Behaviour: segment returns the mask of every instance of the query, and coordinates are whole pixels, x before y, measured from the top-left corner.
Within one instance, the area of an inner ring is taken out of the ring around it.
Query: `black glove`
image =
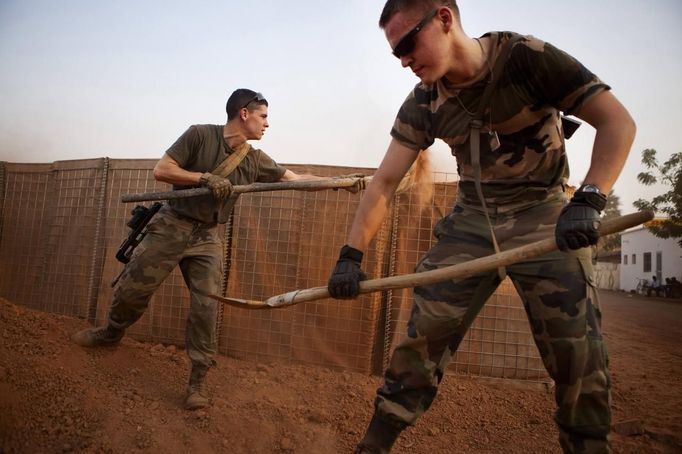
[[[207,172],[203,174],[200,179],[200,185],[210,188],[215,199],[222,200],[228,198],[232,194],[233,188],[231,183],[228,179]]]
[[[328,291],[333,298],[344,299],[351,299],[356,297],[359,293],[359,285],[360,281],[365,280],[366,276],[360,268],[360,266],[363,256],[362,252],[345,244],[342,248],[334,270],[328,282]]]
[[[589,185],[584,185],[577,190],[571,200],[562,210],[556,223],[555,234],[556,243],[560,250],[564,251],[583,248],[597,243],[599,238],[600,214],[606,204],[606,197],[596,187]]]

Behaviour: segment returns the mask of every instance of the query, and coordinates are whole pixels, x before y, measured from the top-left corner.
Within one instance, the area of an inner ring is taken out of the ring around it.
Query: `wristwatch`
[[[574,195],[573,200],[589,204],[600,212],[605,208],[607,201],[607,196],[601,192],[597,186],[592,184],[584,184],[578,188]]]
[[[589,193],[595,193],[600,195],[605,196],[596,185],[590,184],[584,184],[577,190],[579,191]]]

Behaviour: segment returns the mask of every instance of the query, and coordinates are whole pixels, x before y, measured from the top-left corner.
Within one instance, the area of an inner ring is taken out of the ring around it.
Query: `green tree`
[[[645,149],[642,153],[642,162],[648,170],[638,174],[638,179],[642,184],[649,186],[658,183],[669,188],[668,192],[655,197],[650,201],[639,199],[633,203],[635,207],[641,210],[649,209],[664,215],[666,219],[656,223],[651,223],[646,227],[656,236],[662,238],[679,238],[678,242],[682,247],[682,153],[674,153],[664,164],[659,164],[656,158],[656,149]]]
[[[612,219],[621,216],[620,205],[620,198],[617,196],[612,189],[608,194],[607,203],[601,217],[602,221]],[[600,238],[599,249],[604,252],[612,252],[620,250],[621,244],[621,234],[619,233]]]

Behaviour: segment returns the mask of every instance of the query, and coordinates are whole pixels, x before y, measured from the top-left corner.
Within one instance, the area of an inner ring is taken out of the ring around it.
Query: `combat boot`
[[[206,407],[210,404],[209,403],[205,378],[208,370],[206,366],[193,365],[190,375],[189,385],[187,392],[187,397],[185,403],[185,409],[190,410],[194,410]]]
[[[113,346],[118,344],[124,335],[124,330],[117,329],[110,325],[103,327],[90,328],[84,329],[72,335],[72,341],[77,344],[84,347]]]
[[[357,446],[355,454],[385,454],[389,453],[393,445],[402,431],[406,427],[405,423],[397,421],[390,421],[380,417],[375,414],[370,422],[365,436]]]

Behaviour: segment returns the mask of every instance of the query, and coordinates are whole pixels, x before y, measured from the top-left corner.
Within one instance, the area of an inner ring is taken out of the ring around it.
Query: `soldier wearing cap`
[[[175,199],[163,206],[150,222],[148,232],[126,265],[114,289],[114,295],[105,327],[85,329],[73,335],[73,341],[82,346],[93,347],[118,344],[127,328],[137,321],[144,313],[153,294],[175,267],[179,265],[190,294],[190,305],[186,328],[186,350],[192,365],[185,405],[187,409],[199,409],[209,404],[205,383],[206,374],[214,364],[217,343],[216,338],[217,303],[207,295],[221,293],[223,247],[219,234],[219,225],[226,223],[239,195],[232,193],[232,185],[244,185],[256,182],[273,182],[323,178],[308,174],[298,174],[279,165],[263,151],[253,148],[247,141],[261,139],[268,127],[268,102],[261,94],[249,89],[236,89],[226,103],[227,123],[215,125],[191,125],[165,153],[153,169],[156,180],[172,184],[174,190],[202,186],[212,189],[209,195],[187,199]],[[236,166],[228,175],[212,173],[231,158]]]

